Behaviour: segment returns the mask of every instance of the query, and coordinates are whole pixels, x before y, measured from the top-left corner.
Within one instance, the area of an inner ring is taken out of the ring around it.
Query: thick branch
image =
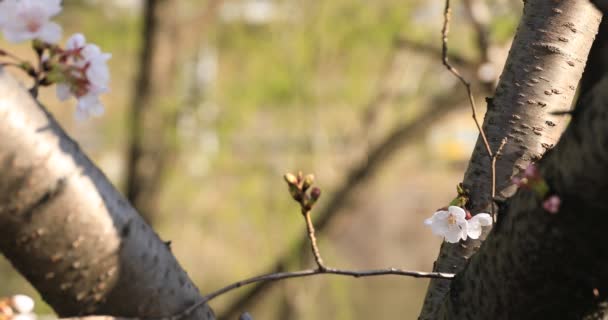
[[[541,200],[531,190],[521,190],[509,201],[499,221],[477,253],[463,271],[453,280],[451,291],[438,313],[438,319],[581,319],[586,315],[594,314],[588,319],[599,319],[602,315],[595,312],[608,299],[608,251],[606,247],[605,237],[608,226],[608,205],[605,194],[608,189],[608,125],[608,97],[606,93],[608,78],[604,78],[594,89],[589,98],[580,103],[572,122],[555,149],[540,162],[541,171],[553,193],[557,194],[562,200],[559,212],[551,214],[542,209]]]
[[[0,177],[0,250],[40,293],[45,301],[61,316],[76,316],[88,314],[103,314],[127,317],[155,317],[175,314],[201,300],[200,294],[164,243],[114,188],[103,174],[82,152],[76,143],[70,139],[50,115],[12,78],[0,69]],[[203,306],[191,317],[198,319],[213,319],[213,314],[207,306]]]
[[[524,169],[531,160],[538,159],[555,144],[565,125],[562,118],[550,113],[569,109],[590,48],[601,18],[600,14],[588,1],[560,1],[540,0],[526,2],[523,17],[518,29],[494,98],[489,100],[488,108],[483,127],[493,150],[497,149],[503,138],[509,138],[502,155],[496,163],[496,190],[499,197],[509,197],[514,191],[510,184],[510,177],[519,169]],[[491,203],[491,161],[482,142],[479,138],[463,181],[466,188],[471,191],[469,209],[474,213],[488,211]],[[458,272],[480,246],[480,240],[470,240],[463,244],[443,244],[433,270],[447,272]],[[431,280],[420,319],[434,319],[434,314],[449,289],[449,283],[441,280]]]

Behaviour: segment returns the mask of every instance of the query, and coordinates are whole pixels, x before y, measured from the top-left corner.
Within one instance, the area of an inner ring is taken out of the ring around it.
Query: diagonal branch
[[[504,148],[503,154],[496,162],[496,195],[504,199],[513,194],[510,178],[516,170],[525,168],[531,160],[538,159],[555,144],[566,124],[563,118],[551,113],[569,109],[600,19],[600,14],[586,1],[529,1],[525,3],[523,19],[520,23],[494,97],[488,100],[488,108],[482,128],[492,149],[496,148],[506,136],[510,141]],[[483,139],[478,140],[463,181],[465,188],[471,191],[469,206],[472,212],[486,211],[490,207],[491,175],[491,164]],[[433,270],[459,272],[468,260],[479,248],[482,240],[470,240],[460,244],[443,244]],[[435,319],[436,312],[450,289],[450,283],[440,280],[431,280],[420,319]],[[499,211],[498,220],[499,225],[501,217]]]
[[[605,231],[608,226],[608,208],[605,193],[608,188],[608,125],[608,97],[606,93],[608,77],[604,77],[578,105],[570,125],[554,150],[550,151],[538,164],[551,193],[562,199],[558,211],[552,214],[543,208],[543,199],[532,190],[522,189],[505,203],[499,221],[481,247],[462,271],[452,281],[452,291],[438,307],[436,319],[605,319],[605,305],[608,300],[608,277],[605,271],[608,266],[608,252],[606,248]]]
[[[77,316],[91,314],[102,314],[130,317],[142,317],[177,313],[201,298],[197,289],[180,266],[167,246],[111,184],[101,171],[94,165],[44,108],[37,103],[22,86],[0,68],[0,177],[0,251],[12,264],[38,291],[46,302],[61,316]],[[212,311],[205,304],[193,314],[191,319],[214,319]]]

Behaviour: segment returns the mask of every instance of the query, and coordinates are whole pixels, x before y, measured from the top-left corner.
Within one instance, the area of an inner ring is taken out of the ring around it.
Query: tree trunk
[[[503,138],[509,138],[496,165],[496,195],[505,198],[513,195],[514,189],[510,182],[511,175],[526,167],[531,160],[540,159],[546,151],[552,148],[561,134],[566,123],[563,119],[551,112],[569,110],[591,46],[602,16],[588,1],[574,1],[530,0],[525,3],[523,16],[519,26],[494,98],[488,100],[488,108],[483,127],[494,153]],[[491,162],[482,142],[479,138],[463,181],[465,187],[471,193],[468,207],[474,214],[489,211],[491,203]],[[466,262],[479,248],[482,240],[469,240],[460,244],[443,243],[434,267],[434,271],[455,272],[461,271]],[[450,280],[431,280],[420,318],[425,319],[435,319],[437,311],[450,289]],[[451,294],[456,294],[460,287],[451,290]],[[498,220],[500,225],[503,213],[499,213]]]
[[[81,151],[76,143],[68,137],[51,116],[13,79],[0,69],[0,178],[0,250],[40,293],[45,301],[62,317],[90,314],[103,314],[128,317],[156,317],[177,314],[201,299],[199,292],[178,263],[168,247],[114,188],[103,174]],[[188,319],[213,319],[214,315],[209,307],[204,305]]]
[[[437,319],[581,319],[602,319],[608,296],[608,252],[605,240],[608,223],[608,206],[605,193],[608,189],[608,125],[608,77],[605,76],[579,104],[569,127],[555,149],[549,152],[539,165],[552,193],[558,194],[562,201],[559,212],[553,215],[542,209],[542,201],[530,190],[522,189],[508,201],[499,221],[479,250],[460,274],[453,280],[450,291],[437,313]]]
[[[170,140],[173,134],[177,101],[167,101],[173,92],[173,85],[177,68],[177,57],[179,50],[175,45],[178,38],[174,31],[177,25],[175,21],[177,3],[165,0],[146,0],[144,6],[144,13],[141,49],[135,91],[132,102],[130,122],[130,133],[127,157],[126,176],[126,192],[127,198],[138,210],[144,217],[148,223],[154,223],[158,215],[158,200],[166,165],[174,150],[174,144]]]

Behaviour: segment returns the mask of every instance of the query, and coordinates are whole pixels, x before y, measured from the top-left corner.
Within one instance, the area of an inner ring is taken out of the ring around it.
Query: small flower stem
[[[42,72],[42,52],[35,51],[37,52],[37,71],[35,75],[33,76],[34,80],[34,84],[30,90],[30,92],[34,98],[37,98],[39,90],[41,77],[40,76]]]
[[[488,156],[491,162],[491,194],[490,201],[491,213],[494,221],[496,221],[496,215],[493,201],[495,197],[496,189],[496,161],[500,152],[506,143],[506,139],[503,139],[501,144],[495,153],[493,152],[487,137],[477,117],[476,106],[471,87],[471,83],[465,79],[455,67],[451,65],[448,59],[448,42],[449,26],[451,15],[451,11],[450,0],[446,0],[444,12],[443,11],[444,18],[442,30],[442,62],[449,72],[453,74],[464,86],[467,92],[471,109],[473,119],[481,137]]]
[[[491,160],[491,172],[492,176],[491,187],[492,185],[491,194],[491,213],[493,221],[496,222],[496,216],[495,207],[493,201],[496,195],[496,163],[497,159],[501,153],[502,150],[507,142],[507,138],[502,139],[502,140],[500,145],[496,152],[492,155]]]
[[[359,271],[330,268],[323,269],[318,268],[305,270],[289,272],[284,272],[265,274],[236,282],[203,296],[201,300],[195,303],[183,311],[175,315],[166,317],[149,317],[146,319],[165,320],[178,320],[186,317],[194,312],[199,307],[213,299],[232,290],[240,288],[247,285],[259,282],[275,281],[292,278],[296,278],[328,274],[358,278],[377,276],[390,275],[405,276],[417,278],[432,278],[437,279],[452,280],[455,275],[450,273],[414,271],[402,269],[393,268],[369,270],[363,270]]]
[[[1,64],[0,62],[0,67],[13,67],[21,69],[21,67],[18,63],[8,62],[2,62]]]
[[[327,269],[324,264],[319,251],[317,244],[315,235],[315,231],[310,214],[310,210],[302,209],[302,213],[305,219],[309,238],[311,244],[311,248],[314,256],[315,261],[319,269],[319,270],[323,271]]]

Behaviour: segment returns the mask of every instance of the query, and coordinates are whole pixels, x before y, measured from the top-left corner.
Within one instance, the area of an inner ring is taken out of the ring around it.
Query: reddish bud
[[[548,212],[552,214],[556,214],[559,210],[561,203],[561,199],[556,195],[552,195],[545,199],[542,205],[544,209]]]
[[[321,189],[320,189],[317,187],[316,187],[312,189],[310,193],[311,199],[314,203],[315,202],[320,198],[321,193]]]
[[[532,180],[540,179],[540,173],[536,164],[532,163],[530,163],[524,172],[524,176],[529,179]]]

